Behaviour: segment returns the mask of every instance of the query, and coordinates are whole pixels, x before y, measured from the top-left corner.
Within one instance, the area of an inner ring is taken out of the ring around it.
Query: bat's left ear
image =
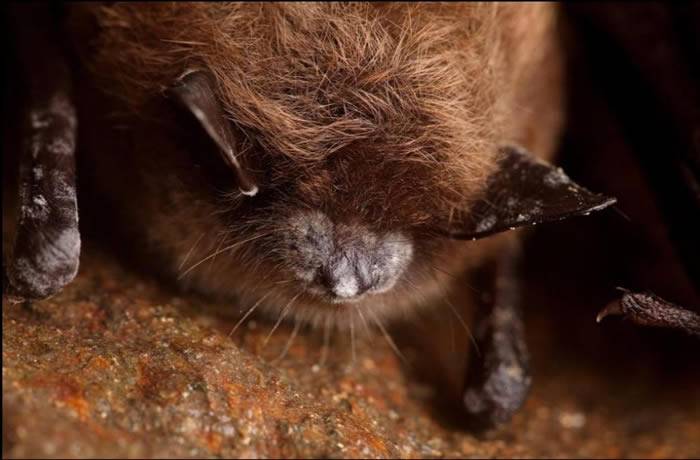
[[[501,149],[501,156],[499,168],[490,178],[482,196],[463,217],[452,220],[446,231],[449,237],[457,239],[476,239],[524,226],[559,220],[604,209],[616,202],[615,198],[593,193],[575,183],[560,169],[538,159],[524,149],[516,146],[508,146]]]
[[[253,196],[257,194],[258,188],[248,173],[237,152],[231,127],[217,98],[212,75],[207,72],[199,70],[193,70],[185,73],[167,90],[167,94],[177,101],[194,116],[209,137],[217,145],[220,155],[235,174],[241,193],[248,196]]]

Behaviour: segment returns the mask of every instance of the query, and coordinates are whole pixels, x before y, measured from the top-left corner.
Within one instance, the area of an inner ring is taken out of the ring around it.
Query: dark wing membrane
[[[564,219],[604,209],[615,203],[616,199],[591,192],[572,181],[561,169],[541,161],[523,149],[515,146],[509,146],[502,149],[502,157],[499,169],[490,178],[483,196],[463,218],[452,222],[447,232],[450,237],[458,239],[476,239],[520,227]]]

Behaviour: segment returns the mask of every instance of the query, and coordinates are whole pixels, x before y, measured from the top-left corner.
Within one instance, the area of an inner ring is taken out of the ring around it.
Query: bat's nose
[[[338,302],[355,300],[365,294],[380,293],[389,290],[401,276],[410,262],[412,255],[412,242],[403,235],[395,232],[380,235],[360,225],[333,224],[327,217],[319,213],[301,215],[293,220],[290,245],[292,252],[290,260],[298,277],[308,283],[309,290]]]
[[[342,256],[333,258],[319,268],[318,277],[316,281],[327,293],[330,297],[340,299],[352,299],[361,295],[371,288],[371,280],[362,280],[358,272],[358,267],[351,263],[347,257]]]
[[[339,300],[350,300],[358,297],[370,290],[375,290],[382,287],[381,284],[389,282],[389,277],[383,276],[381,271],[384,264],[379,260],[372,260],[371,254],[366,253],[350,244],[348,248],[341,247],[325,261],[319,269],[316,281],[326,292],[330,297]],[[369,266],[374,263],[374,267]]]

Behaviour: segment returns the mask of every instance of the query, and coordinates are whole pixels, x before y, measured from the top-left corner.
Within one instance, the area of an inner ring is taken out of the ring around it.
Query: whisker
[[[287,284],[295,281],[297,280],[289,279],[287,280],[282,280],[273,282],[272,284],[280,285],[283,284]]]
[[[354,318],[351,318],[350,327],[351,346],[352,360],[353,366],[356,362],[356,354],[355,341],[355,337]]]
[[[454,355],[456,349],[455,332],[454,324],[454,320],[452,318],[449,322],[450,336],[451,347],[451,351]]]
[[[483,293],[469,282],[468,284],[462,275],[453,273],[440,266],[436,265],[428,260],[428,264],[433,270],[438,271],[456,280],[460,280],[460,282],[474,292],[480,295]],[[418,252],[425,255],[429,256],[435,259],[439,262],[442,257],[443,256],[432,251],[424,249],[420,249]],[[438,280],[433,277],[436,281]]]
[[[456,308],[449,299],[446,292],[443,291],[443,298],[445,302],[450,308],[454,315],[455,315],[469,337],[475,348],[477,355],[481,356],[478,344],[474,336],[471,331],[462,317],[458,312]]]
[[[178,268],[178,271],[182,270],[183,266],[185,265],[192,253],[195,248],[204,236],[206,232],[203,232],[195,242],[185,256],[183,260]]]
[[[266,337],[263,342],[263,349],[266,346],[270,338],[286,316],[288,311],[296,300],[302,293],[301,291],[291,299],[283,309],[277,321]]]
[[[444,274],[454,279],[458,279],[458,275],[456,275],[442,268],[431,263],[429,263],[430,268],[431,268]]]
[[[263,237],[268,235],[268,233],[257,235],[239,242],[234,243],[207,256],[202,259],[190,267],[177,278],[180,279],[185,276],[194,269],[203,263],[222,252],[224,252],[246,243]]]
[[[205,272],[204,273],[205,276],[207,276],[211,269],[215,259],[215,257],[212,257],[209,264],[208,264]],[[218,252],[219,250],[226,240],[226,235],[222,235],[222,237],[218,243],[216,251]]]
[[[401,352],[387,331],[384,326],[374,313],[371,313],[372,319],[379,328],[388,344],[404,364],[408,365],[408,361],[405,356]],[[369,309],[368,312],[372,312]]]
[[[357,312],[363,324],[365,331],[366,335],[368,336],[370,335],[370,331],[368,323],[365,317],[362,312],[362,309],[358,307],[354,307]]]
[[[287,354],[293,342],[297,335],[301,325],[301,322],[297,321],[292,332],[290,337],[280,355],[271,362],[276,363],[283,359]]]
[[[321,355],[319,361],[319,366],[321,367],[325,366],[329,348],[330,337],[331,327],[331,323],[332,319],[330,315],[327,315],[325,321],[324,328],[323,341],[323,345],[321,351]]]
[[[449,298],[448,292],[443,284],[439,282],[434,273],[429,271],[425,271],[432,279],[436,281],[441,293],[441,297],[445,303],[451,310],[456,317],[474,345],[477,353],[480,357],[481,354],[476,340],[470,329],[456,308],[452,303]],[[463,283],[464,285],[473,290],[477,293],[480,293],[480,291],[466,283]],[[452,323],[450,323],[450,327],[452,327]]]
[[[240,325],[244,322],[246,318],[250,316],[253,312],[264,300],[266,298],[273,292],[271,291],[270,291],[259,299],[245,314],[236,324],[228,335],[228,337],[231,337],[235,332]]]
[[[612,207],[615,212],[628,222],[632,222],[632,220],[628,215],[624,213],[618,205],[613,205]]]

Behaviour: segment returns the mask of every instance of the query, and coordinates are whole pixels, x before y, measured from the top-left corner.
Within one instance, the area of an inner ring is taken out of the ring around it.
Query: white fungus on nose
[[[334,294],[339,297],[346,298],[353,297],[358,294],[358,283],[356,277],[351,274],[348,276],[344,276],[338,280],[333,289]]]
[[[288,262],[299,280],[308,283],[308,288],[313,292],[329,294],[338,301],[348,301],[359,298],[366,292],[377,294],[387,291],[393,287],[410,262],[413,250],[411,241],[401,233],[392,233],[380,235],[363,226],[332,222],[326,215],[318,211],[310,212],[301,211],[290,219],[290,230],[287,238]]]

